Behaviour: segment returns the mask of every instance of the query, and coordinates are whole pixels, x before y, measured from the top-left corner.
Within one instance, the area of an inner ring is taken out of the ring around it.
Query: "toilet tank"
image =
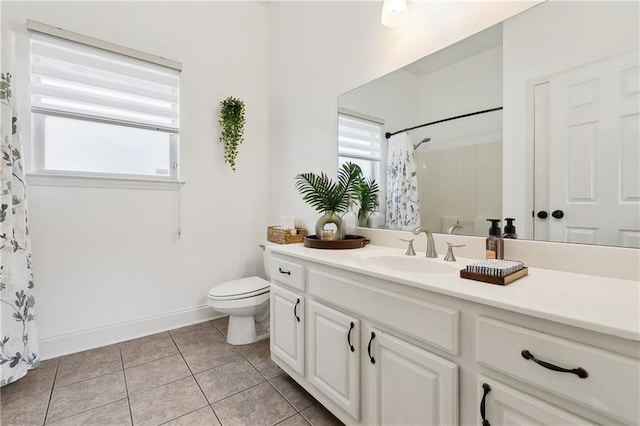
[[[271,279],[270,274],[271,252],[269,251],[271,250],[267,250],[266,247],[276,244],[268,241],[264,241],[260,243],[260,247],[263,252],[262,254],[263,256],[264,273],[268,282]]]

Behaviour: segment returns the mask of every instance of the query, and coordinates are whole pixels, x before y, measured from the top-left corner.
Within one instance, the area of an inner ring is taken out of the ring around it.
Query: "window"
[[[346,162],[350,162],[358,164],[361,168],[364,176],[375,179],[377,182],[381,182],[380,175],[381,170],[382,132],[382,125],[381,120],[362,118],[361,114],[342,111],[338,114],[338,148],[339,168]]]
[[[126,178],[166,181],[178,181],[179,104],[179,64],[168,66],[162,62],[173,62],[30,21],[27,25],[31,31],[30,48],[31,103],[34,149],[34,169],[37,174],[73,176],[77,177]]]

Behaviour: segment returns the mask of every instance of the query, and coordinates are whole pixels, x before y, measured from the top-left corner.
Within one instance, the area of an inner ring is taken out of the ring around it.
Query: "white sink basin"
[[[387,255],[381,255],[379,256],[370,256],[362,259],[362,262],[365,267],[376,269],[387,269],[411,273],[440,274],[451,273],[456,272],[460,269],[459,265],[443,263],[443,262],[419,256]]]

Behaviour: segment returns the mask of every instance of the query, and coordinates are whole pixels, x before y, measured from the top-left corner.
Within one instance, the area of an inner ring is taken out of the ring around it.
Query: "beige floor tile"
[[[279,367],[272,361],[270,352],[268,348],[265,350],[257,351],[253,353],[246,355],[247,360],[267,379],[271,379],[275,378],[284,374],[284,371]]]
[[[59,356],[58,358],[54,358],[40,361],[40,363],[37,368],[42,369],[57,368],[60,360]]]
[[[66,426],[124,426],[132,424],[131,419],[128,400],[124,399],[80,413],[70,417],[64,418],[52,423],[48,421],[47,425]]]
[[[299,414],[297,414],[277,424],[277,426],[309,426],[309,423]]]
[[[113,344],[111,345],[105,346],[97,348],[75,353],[61,357],[59,359],[61,364],[65,360],[71,360],[75,362],[81,360],[90,359],[102,355],[115,353],[119,352],[120,348],[120,344]]]
[[[178,334],[172,335],[179,349],[184,354],[208,346],[212,344],[221,343],[226,341],[225,337],[214,327],[210,323],[206,323],[210,326],[199,327],[193,330],[182,332]]]
[[[265,350],[269,350],[269,339],[264,339],[257,342],[251,344],[245,345],[241,345],[235,346],[243,355],[247,356],[254,353],[258,352],[264,352]]]
[[[185,378],[130,397],[130,404],[133,417],[133,421],[136,426],[149,425],[157,425],[177,418],[208,405],[207,401],[192,376]]]
[[[300,413],[312,426],[340,426],[344,424],[338,419],[330,412],[320,404],[316,404],[311,407],[305,410]]]
[[[211,403],[242,391],[264,381],[264,379],[246,360],[243,359],[214,368],[198,374],[195,376],[206,397]]]
[[[49,400],[50,392],[46,391],[41,393],[31,395],[27,395],[21,398],[11,401],[2,400],[0,408],[0,424],[4,426],[21,425],[19,426],[30,425],[41,425],[44,423],[47,407]]]
[[[125,368],[130,368],[148,362],[154,361],[172,355],[178,354],[178,349],[170,336],[166,336],[150,340],[136,340],[121,344],[122,357]]]
[[[243,358],[239,351],[234,346],[224,342],[212,344],[207,346],[184,353],[184,357],[191,370],[194,374],[231,362]]]
[[[173,336],[186,332],[188,332],[201,328],[205,328],[205,327],[209,328],[213,326],[210,321],[205,321],[203,322],[202,322],[183,327],[172,330],[170,330],[170,334]]]
[[[206,406],[193,412],[173,420],[169,422],[164,424],[163,426],[219,426],[220,424],[216,416],[210,406]]]
[[[111,345],[106,347],[90,350],[62,357],[60,359],[55,385],[56,388],[122,370],[122,362],[119,347],[116,345]]]
[[[180,354],[178,354],[130,368],[125,369],[125,373],[126,383],[129,395],[134,395],[154,388],[192,375]]]
[[[227,426],[242,425],[251,425],[255,426],[264,425],[273,425],[295,414],[293,407],[268,383],[264,383],[212,404],[212,407],[223,425]]]
[[[226,337],[227,333],[229,318],[228,316],[211,321],[211,323]]]
[[[302,411],[317,403],[317,401],[304,389],[288,375],[283,375],[272,380],[271,383],[294,407],[298,411]]]
[[[123,372],[119,371],[114,373],[83,381],[62,387],[56,387],[53,392],[47,417],[47,421],[51,422],[74,415],[78,413],[98,407],[127,397]]]
[[[54,379],[56,374],[56,367],[47,367],[43,368],[39,366],[39,367],[28,371],[26,375],[12,383],[5,386],[0,389],[0,398],[4,401],[9,401],[24,397],[25,396],[43,392],[50,392],[53,386]]]
[[[122,348],[124,346],[133,345],[143,343],[156,339],[170,337],[170,334],[167,330],[166,332],[162,332],[133,339],[120,343],[120,347]]]

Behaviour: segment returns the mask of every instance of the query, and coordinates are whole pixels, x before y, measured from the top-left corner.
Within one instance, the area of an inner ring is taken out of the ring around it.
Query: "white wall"
[[[504,117],[504,148],[503,155],[504,167],[503,192],[504,214],[517,218],[520,238],[532,238],[532,197],[530,192],[532,188],[533,162],[531,110],[532,102],[530,92],[532,83],[542,81],[551,75],[583,64],[638,48],[640,41],[638,30],[639,3],[621,1],[567,2],[556,1],[543,4],[504,23]]]
[[[409,2],[410,14],[409,22],[402,27],[390,29],[380,25],[381,3],[375,2],[271,2],[270,33],[270,189],[269,220],[276,223],[280,215],[296,215],[300,224],[312,230],[318,215],[303,202],[293,186],[295,174],[310,171],[324,171],[335,175],[337,153],[336,120],[337,97],[343,93],[490,26],[539,2]]]
[[[256,245],[265,238],[268,197],[268,7],[265,3],[245,2],[6,2],[2,1],[2,26],[14,30],[18,36],[18,56],[23,66],[16,80],[26,75],[26,45],[25,19],[31,19],[182,62],[181,99],[181,178],[187,182],[181,191],[182,238],[177,238],[177,192],[148,190],[82,188],[31,186],[29,190],[32,240],[39,326],[43,358],[105,344],[212,317],[213,313],[206,305],[206,293],[214,284],[261,271],[261,253]],[[236,174],[223,162],[217,122],[219,101],[230,95],[242,98],[247,105],[245,141],[240,150]],[[28,100],[23,81],[18,96]],[[26,145],[30,139],[26,121],[23,136]],[[22,118],[29,117],[23,102]]]

